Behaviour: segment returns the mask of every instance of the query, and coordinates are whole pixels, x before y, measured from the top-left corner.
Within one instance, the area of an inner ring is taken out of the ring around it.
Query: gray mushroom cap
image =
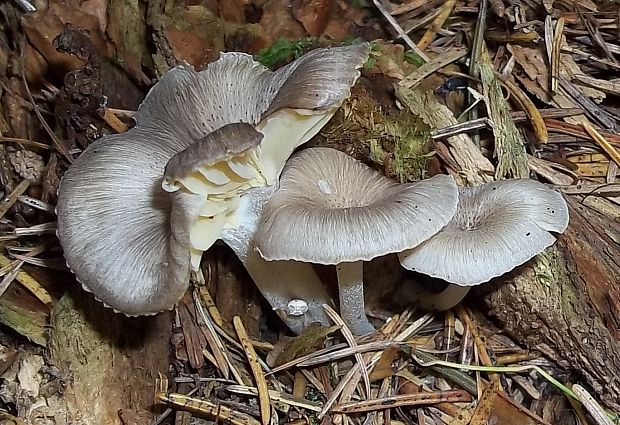
[[[406,268],[462,286],[478,285],[503,274],[524,263],[554,243],[556,239],[550,232],[562,233],[568,225],[569,217],[567,205],[561,194],[540,183],[527,179],[498,181],[478,186],[460,189],[458,210],[448,225],[437,234],[413,249],[400,254],[401,264]]]
[[[190,226],[198,215],[201,202],[201,196],[181,191],[170,193],[164,192],[161,187],[163,167],[182,146],[170,139],[169,143],[153,147],[153,140],[162,136],[149,128],[136,127],[126,133],[103,138],[95,142],[80,156],[62,178],[57,205],[58,233],[67,263],[83,286],[107,305],[128,315],[151,314],[170,308],[181,298],[189,283],[189,266]],[[222,143],[218,138],[226,134],[227,127],[241,125],[231,124],[205,138],[213,144]],[[214,162],[228,158],[228,151],[215,149],[209,159]]]
[[[379,256],[402,251],[416,246],[436,233],[447,224],[456,211],[458,189],[453,179],[442,174],[415,184],[398,184],[358,161],[343,153],[331,148],[308,148],[293,156],[286,165],[280,180],[280,186],[267,203],[255,239],[257,250],[267,260],[293,260],[324,264],[337,264],[345,262],[367,261]]]
[[[183,175],[182,168],[226,160],[218,154],[231,155],[261,141],[255,130],[247,131],[282,110],[300,108],[310,114],[337,107],[348,95],[368,52],[368,44],[315,50],[273,73],[243,53],[225,53],[203,71],[197,72],[185,65],[174,68],[153,87],[136,114],[137,125],[126,133],[103,137],[85,150],[61,179],[57,206],[58,234],[68,266],[87,290],[106,305],[128,315],[152,314],[174,307],[189,285],[190,257],[190,230],[206,197],[183,190],[163,191],[162,180],[166,166],[173,175]],[[226,140],[230,132],[215,132],[227,125],[238,126],[229,130],[241,134]],[[226,144],[225,149],[209,149],[209,143]],[[193,154],[206,155],[199,161]]]

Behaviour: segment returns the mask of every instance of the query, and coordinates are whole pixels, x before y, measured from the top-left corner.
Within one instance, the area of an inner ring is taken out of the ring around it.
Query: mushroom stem
[[[408,299],[408,302],[416,305],[423,310],[436,311],[446,311],[458,305],[465,297],[471,288],[470,286],[462,286],[454,284],[449,284],[443,292],[435,293],[424,290],[417,284],[413,282],[404,282],[403,288],[410,288],[402,292],[403,296]]]
[[[454,284],[450,284],[445,290],[440,293],[434,294],[422,294],[418,304],[420,308],[427,310],[446,311],[458,305],[465,297],[468,293],[471,287],[465,286],[461,286]]]
[[[235,253],[242,263],[265,298],[290,329],[295,333],[299,333],[310,324],[317,322],[326,326],[330,323],[322,304],[334,305],[326,290],[311,264],[293,261],[275,261],[269,262],[263,259],[255,248],[253,242],[253,238],[264,205],[273,192],[274,187],[260,187],[250,191],[241,198],[239,207],[236,213],[236,223],[231,227],[224,230],[221,238]],[[307,310],[304,314],[294,313],[289,314],[289,302],[302,299],[307,305]]]
[[[363,335],[374,331],[375,329],[368,320],[365,313],[365,308],[363,280],[363,261],[347,262],[338,264],[336,268],[338,280],[340,305],[340,313],[342,318],[349,327],[352,333],[359,335]]]

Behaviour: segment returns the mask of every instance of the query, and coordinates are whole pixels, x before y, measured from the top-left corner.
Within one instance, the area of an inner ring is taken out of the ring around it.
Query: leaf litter
[[[2,190],[0,237],[3,245],[0,314],[0,408],[15,423],[61,423],[82,407],[65,400],[74,385],[55,364],[78,354],[60,350],[49,321],[59,308],[78,309],[61,301],[68,286],[77,286],[68,272],[57,270],[63,256],[53,235],[55,194],[61,174],[89,143],[104,134],[126,131],[132,124],[130,118],[148,87],[169,68],[184,61],[203,67],[223,50],[247,51],[271,69],[279,67],[314,47],[363,39],[372,42],[373,52],[351,97],[312,144],[337,147],[403,183],[446,171],[463,184],[477,184],[505,176],[541,178],[586,204],[617,215],[620,199],[618,113],[617,11],[605,2],[592,2],[414,1],[206,1],[204,6],[170,6],[166,2],[96,1],[62,3],[51,0],[47,6],[26,14],[28,2],[1,4],[0,69],[0,179]],[[329,311],[334,327],[310,329],[292,338],[242,277],[223,280],[222,270],[238,267],[225,250],[211,252],[189,295],[165,321],[172,326],[153,347],[162,355],[147,377],[128,374],[130,388],[148,382],[149,403],[143,398],[109,414],[118,423],[190,423],[191,416],[235,424],[523,424],[614,423],[619,394],[600,394],[581,385],[579,360],[569,365],[513,339],[476,304],[441,313],[424,313],[397,302],[403,276],[391,271],[380,291],[370,291],[369,310],[380,330],[362,338],[353,337],[335,311]],[[95,329],[84,335],[103,352],[122,357],[126,374],[135,355],[123,338]],[[243,297],[214,297],[223,284],[232,284]],[[92,398],[86,394],[80,403],[88,405]]]

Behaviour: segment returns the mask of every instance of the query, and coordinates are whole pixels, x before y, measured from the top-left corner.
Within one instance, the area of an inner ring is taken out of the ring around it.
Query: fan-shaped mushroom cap
[[[83,286],[107,305],[128,315],[150,314],[170,308],[180,299],[188,285],[190,258],[190,231],[198,219],[205,197],[181,191],[166,193],[161,188],[163,166],[180,148],[173,138],[158,145],[153,143],[161,135],[148,128],[137,127],[125,133],[104,138],[95,142],[80,156],[62,178],[57,205],[58,235],[63,247],[67,263]],[[227,159],[227,152],[219,150],[211,157],[212,162]],[[216,138],[226,131],[206,136],[214,144],[221,142]]]
[[[191,258],[195,267],[201,251],[207,249],[219,236],[242,191],[268,182],[260,172],[264,168],[277,177],[285,160],[295,147],[289,146],[311,137],[347,96],[368,51],[368,44],[316,50],[276,72],[270,71],[245,54],[228,52],[202,72],[196,72],[187,66],[178,66],[165,75],[151,90],[136,114],[137,126],[125,133],[105,137],[92,144],[73,164],[61,181],[57,208],[59,237],[68,264],[84,287],[107,305],[129,315],[151,314],[173,307],[187,288]],[[281,113],[292,124],[296,119],[300,126],[286,126],[285,139],[266,131],[276,115]],[[263,151],[244,148],[255,146],[262,138],[265,145]],[[211,149],[210,143],[225,144],[225,149]],[[162,190],[164,170],[170,173]],[[269,167],[256,163],[262,159]],[[253,127],[263,128],[259,134]]]
[[[437,234],[412,250],[400,254],[401,263],[406,268],[464,286],[476,285],[501,275],[524,263],[554,243],[556,239],[550,232],[562,233],[566,228],[569,220],[568,208],[561,194],[537,182],[526,179],[498,181],[478,186],[460,189],[458,210],[448,225]]]
[[[345,262],[367,261],[379,256],[402,251],[415,246],[432,236],[447,224],[456,211],[458,189],[452,178],[442,174],[415,184],[398,184],[394,182],[342,152],[329,148],[308,148],[293,156],[286,165],[280,180],[280,187],[269,200],[263,213],[262,222],[255,237],[257,249],[266,260],[294,260],[325,264],[337,264]]]

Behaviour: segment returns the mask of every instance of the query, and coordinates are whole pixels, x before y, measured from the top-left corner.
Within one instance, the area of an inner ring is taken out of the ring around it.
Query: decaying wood
[[[127,423],[150,423],[154,417],[153,400],[155,382],[159,373],[166,374],[170,363],[169,347],[172,327],[170,314],[162,314],[154,317],[138,318],[128,318],[104,307],[90,296],[76,290],[64,296],[52,312],[50,344],[50,362],[59,369],[61,374],[67,378],[63,410],[67,412],[67,423],[82,424],[104,423],[113,425]]]
[[[541,255],[513,277],[485,297],[491,314],[497,318],[511,335],[526,346],[541,351],[559,364],[582,375],[607,406],[617,411],[620,407],[620,302],[620,289],[618,282],[620,271],[620,223],[583,205],[574,198],[568,197],[571,216],[571,225],[559,239],[557,245]]]

